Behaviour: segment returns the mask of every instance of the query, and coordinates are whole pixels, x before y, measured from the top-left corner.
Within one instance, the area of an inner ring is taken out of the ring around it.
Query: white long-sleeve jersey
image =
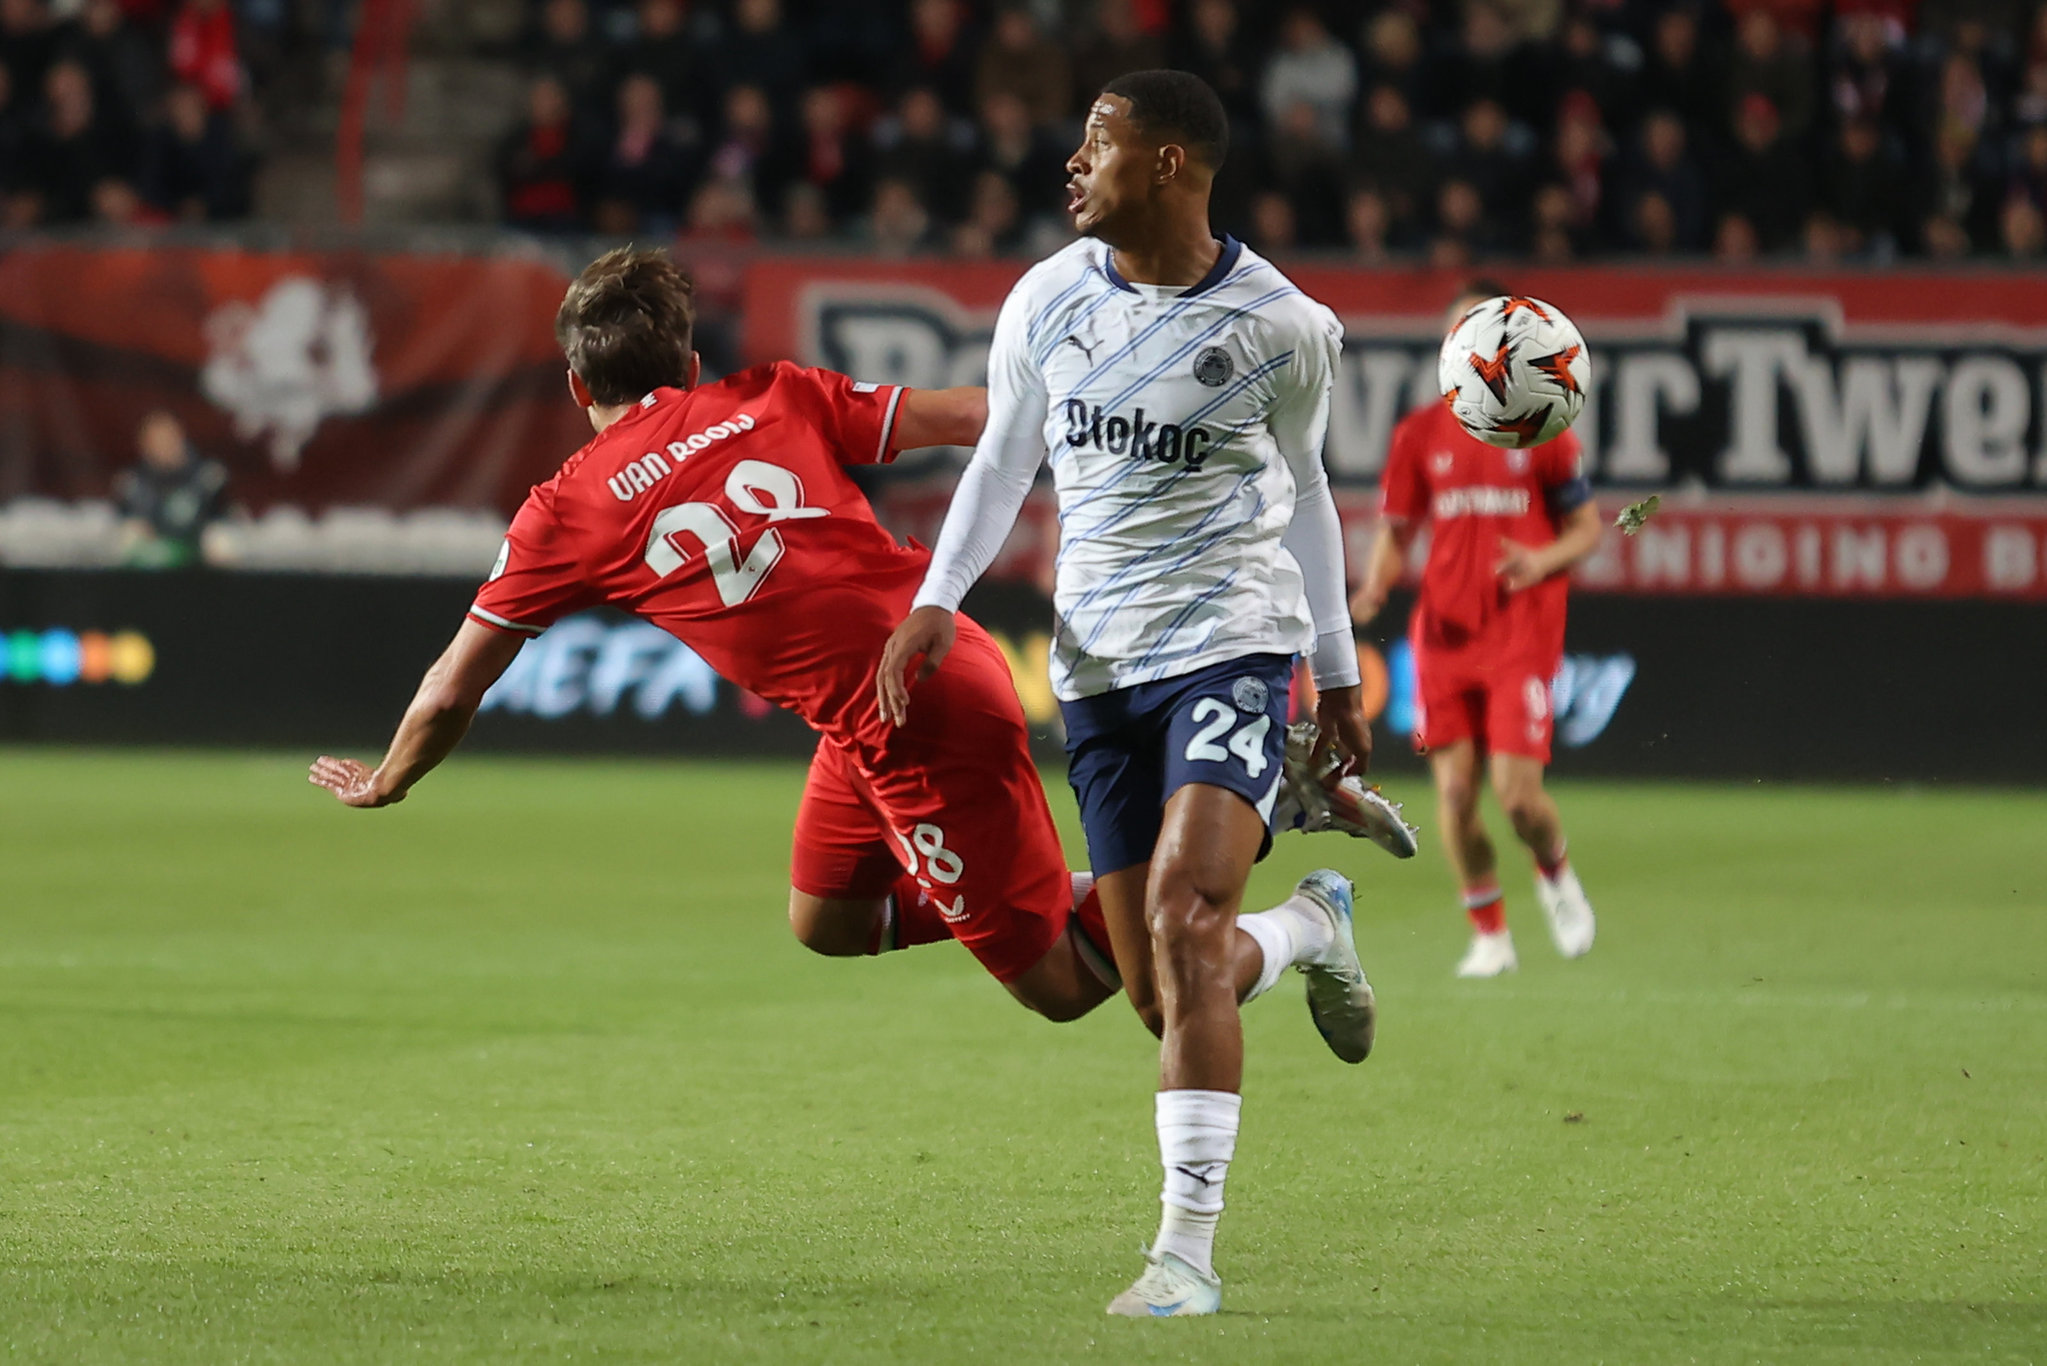
[[[1347,611],[1340,529],[1321,458],[1342,331],[1339,321],[1251,250],[1228,238],[1207,278],[1186,289],[1131,284],[1116,273],[1108,246],[1084,239],[1038,264],[1013,288],[998,317],[989,359],[988,423],[951,506],[917,603],[954,610],[1005,540],[1042,461],[1051,461],[1061,523],[1051,673],[1055,695],[1070,700],[1177,676],[1252,653],[1311,654],[1318,685],[1339,687],[1359,680]]]

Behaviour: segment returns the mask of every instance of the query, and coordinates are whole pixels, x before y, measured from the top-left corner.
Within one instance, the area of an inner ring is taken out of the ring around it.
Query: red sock
[[[1567,847],[1560,843],[1552,857],[1546,858],[1538,853],[1535,857],[1535,862],[1540,875],[1546,880],[1554,881],[1568,866]]]
[[[1463,901],[1467,914],[1476,931],[1483,934],[1496,934],[1505,930],[1504,900],[1498,882],[1496,878],[1467,886],[1464,890]]]
[[[907,873],[898,878],[889,896],[887,909],[877,930],[876,939],[867,951],[871,954],[949,940],[955,936],[926,891]]]

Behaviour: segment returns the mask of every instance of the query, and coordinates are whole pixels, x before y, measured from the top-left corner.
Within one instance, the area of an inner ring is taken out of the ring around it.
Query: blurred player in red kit
[[[322,756],[309,776],[350,806],[396,803],[458,745],[488,690],[528,640],[567,614],[604,603],[634,613],[680,638],[726,679],[796,713],[822,734],[795,823],[789,912],[797,937],[821,954],[861,955],[956,937],[1024,1004],[1053,1019],[1076,1019],[1119,989],[1090,876],[1069,873],[1029,748],[1024,718],[1006,662],[985,631],[963,619],[958,647],[927,685],[937,692],[908,727],[887,725],[876,706],[872,664],[924,578],[929,557],[884,531],[844,466],[889,461],[901,448],[975,444],[986,417],[981,388],[916,391],[777,362],[699,388],[689,278],[662,254],[626,249],[599,258],[571,286],[556,318],[573,396],[599,433],[521,506],[497,561],[451,645],[427,673],[380,766]]]
[[[1573,432],[1531,449],[1502,449],[1481,442],[1464,431],[1445,404],[1431,404],[1404,417],[1394,431],[1382,480],[1381,525],[1351,613],[1361,625],[1372,621],[1401,575],[1413,537],[1426,524],[1432,537],[1410,631],[1419,684],[1416,745],[1429,759],[1438,793],[1443,848],[1459,881],[1475,937],[1456,971],[1462,977],[1494,977],[1518,966],[1505,915],[1494,849],[1477,810],[1484,770],[1517,835],[1535,857],[1537,895],[1560,953],[1575,958],[1590,950],[1596,930],[1593,911],[1568,861],[1560,814],[1542,785],[1554,728],[1549,689],[1562,657],[1568,570],[1594,550],[1604,528],[1580,464],[1580,444]],[[1449,310],[1452,323],[1478,302],[1510,292],[1482,280],[1469,286]]]

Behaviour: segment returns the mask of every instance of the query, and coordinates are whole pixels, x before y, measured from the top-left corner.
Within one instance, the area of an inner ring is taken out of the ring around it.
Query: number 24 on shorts
[[[1261,713],[1235,731],[1224,745],[1216,743],[1238,720],[1239,712],[1214,698],[1202,698],[1192,709],[1189,718],[1201,727],[1189,741],[1185,753],[1187,761],[1228,762],[1232,754],[1243,760],[1246,773],[1255,781],[1270,763],[1264,749],[1264,742],[1272,724],[1269,714]]]

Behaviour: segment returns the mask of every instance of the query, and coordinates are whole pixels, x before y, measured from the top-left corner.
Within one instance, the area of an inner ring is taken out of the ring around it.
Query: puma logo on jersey
[[[1211,452],[1215,434],[1200,426],[1183,429],[1178,425],[1147,420],[1144,408],[1137,408],[1131,416],[1113,415],[1080,399],[1068,399],[1065,406],[1068,429],[1065,441],[1072,447],[1092,446],[1113,455],[1128,455],[1135,459],[1181,464],[1189,471],[1199,471]]]
[[[620,502],[632,502],[641,492],[653,487],[661,480],[672,474],[674,466],[682,463],[692,454],[720,441],[752,429],[757,425],[755,417],[742,413],[694,434],[668,443],[665,452],[651,451],[625,464],[618,473],[607,479],[607,487]]]
[[[1070,343],[1081,349],[1088,361],[1092,363],[1092,351],[1099,345],[1099,341],[1092,343],[1084,342],[1076,335],[1069,335],[1063,338],[1063,343]]]

